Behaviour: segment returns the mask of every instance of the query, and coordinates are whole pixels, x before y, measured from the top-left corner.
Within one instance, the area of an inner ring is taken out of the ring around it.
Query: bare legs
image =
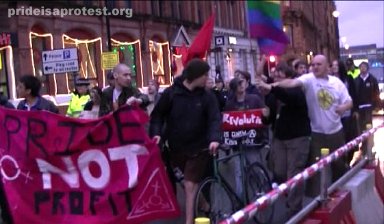
[[[185,180],[184,184],[185,190],[185,204],[186,202],[185,211],[186,209],[185,214],[186,214],[185,219],[186,220],[185,223],[188,224],[193,224],[194,222],[194,201],[198,188],[198,183],[195,183],[191,181]]]

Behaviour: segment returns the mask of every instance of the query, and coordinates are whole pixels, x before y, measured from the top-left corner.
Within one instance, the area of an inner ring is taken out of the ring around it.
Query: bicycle
[[[200,185],[197,192],[195,200],[195,217],[205,216],[209,217],[212,223],[216,223],[230,216],[231,214],[247,205],[249,202],[254,201],[272,189],[271,181],[267,172],[263,165],[258,162],[249,163],[244,153],[243,144],[241,143],[238,151],[229,154],[222,147],[218,148],[228,154],[219,158],[218,155],[214,155],[213,162],[214,174],[203,181]],[[238,156],[240,158],[241,178],[243,188],[240,197],[219,171],[219,163],[227,161]],[[256,223],[263,224],[270,223],[273,217],[274,208],[271,206],[258,212],[253,218]],[[240,138],[247,137],[248,136],[243,136]],[[244,139],[240,139],[242,143]]]

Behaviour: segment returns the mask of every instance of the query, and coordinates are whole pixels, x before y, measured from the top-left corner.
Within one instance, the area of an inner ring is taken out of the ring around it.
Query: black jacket
[[[149,104],[149,100],[147,95],[141,93],[138,89],[131,87],[126,87],[124,88],[123,88],[121,93],[118,99],[118,103],[119,107],[120,107],[125,104],[126,104],[127,99],[133,96],[142,100],[143,101],[140,107],[144,109]],[[106,88],[102,93],[100,105],[99,116],[100,117],[107,114],[111,112],[113,112],[113,93],[114,87],[109,86],[111,87]]]
[[[368,78],[364,81],[360,76],[360,74],[358,77],[354,79],[356,87],[356,105],[357,107],[361,105],[370,104],[371,104],[371,109],[379,109],[381,105],[380,104],[380,96],[379,98],[380,93],[377,79],[371,74],[369,74]]]
[[[306,99],[301,87],[294,88],[290,89],[286,89],[279,87],[273,87],[270,93],[266,98],[266,104],[270,109],[270,115],[268,119],[263,119],[263,122],[267,124],[272,123],[272,127],[275,138],[282,140],[288,140],[299,137],[308,136],[311,134],[310,119],[309,121]]]
[[[176,78],[172,86],[165,89],[159,101],[151,114],[150,125],[150,135],[153,136],[157,135],[162,136],[163,140],[167,138],[169,146],[173,150],[182,150],[187,154],[194,154],[200,150],[208,147],[210,142],[215,141],[220,142],[221,138],[221,116],[216,98],[212,91],[208,91],[203,88],[198,88],[191,91],[183,85],[183,76]],[[163,128],[166,123],[164,132]]]
[[[12,103],[10,103],[6,97],[2,95],[0,95],[0,106],[2,106],[6,108],[15,109],[15,108]]]

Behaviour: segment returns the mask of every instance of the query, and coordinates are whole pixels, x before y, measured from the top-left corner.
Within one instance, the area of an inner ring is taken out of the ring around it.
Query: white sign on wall
[[[77,48],[68,48],[64,49],[60,49],[48,51],[42,51],[43,72],[46,76],[48,74],[58,73],[75,72],[79,71],[78,55]]]

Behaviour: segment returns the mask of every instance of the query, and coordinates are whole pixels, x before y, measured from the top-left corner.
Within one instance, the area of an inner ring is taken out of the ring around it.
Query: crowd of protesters
[[[266,148],[265,163],[270,171],[274,182],[282,183],[315,162],[321,156],[320,152],[321,148],[329,148],[331,152],[357,136],[366,129],[367,124],[372,124],[372,111],[382,107],[379,97],[378,81],[369,71],[369,64],[363,61],[357,68],[350,58],[346,62],[335,60],[330,63],[324,55],[316,55],[310,65],[300,59],[287,63],[282,61],[264,75],[265,56],[258,62],[253,85],[251,72],[236,70],[229,81],[220,76],[209,77],[210,64],[200,59],[192,59],[185,67],[182,74],[175,79],[172,85],[160,93],[158,81],[150,79],[146,95],[131,85],[131,68],[124,64],[119,64],[107,74],[108,86],[102,89],[96,86],[91,88],[87,79],[76,79],[75,90],[71,95],[71,99],[66,115],[77,118],[96,118],[113,112],[122,106],[137,104],[150,115],[149,134],[161,147],[166,144],[168,152],[166,158],[168,166],[180,168],[184,175],[185,207],[186,224],[193,224],[193,204],[198,185],[206,174],[210,154],[214,154],[222,141],[221,122],[221,112],[236,110],[263,109],[263,122],[269,130],[265,131],[264,144],[270,146]],[[18,79],[17,90],[18,96],[23,99],[15,109],[31,111],[42,110],[59,113],[58,107],[51,101],[40,95],[41,81],[33,75],[26,75]],[[320,193],[319,177],[315,176],[305,185],[299,186],[288,194],[287,207],[288,211],[287,218],[301,210],[305,187],[307,196],[314,197]],[[330,179],[335,182],[350,168],[349,163],[353,156],[352,152],[344,158],[333,163],[331,167],[332,175]],[[1,189],[2,218],[7,224],[11,222],[6,206],[4,193]],[[0,92],[0,107],[15,108]],[[256,148],[248,148],[247,153],[251,157]],[[355,150],[364,154],[366,149],[364,146]]]

